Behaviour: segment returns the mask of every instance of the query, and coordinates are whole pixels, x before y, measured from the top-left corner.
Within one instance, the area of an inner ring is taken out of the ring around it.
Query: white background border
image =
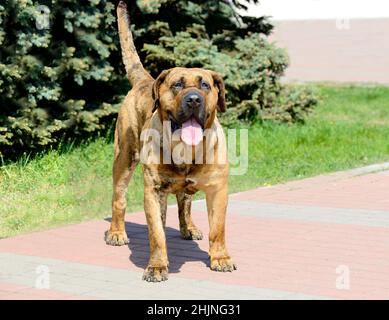
[[[376,18],[389,17],[389,0],[260,0],[260,5],[249,5],[249,15],[256,16],[261,16],[266,15],[271,16],[276,20],[289,20],[322,19],[356,18]]]

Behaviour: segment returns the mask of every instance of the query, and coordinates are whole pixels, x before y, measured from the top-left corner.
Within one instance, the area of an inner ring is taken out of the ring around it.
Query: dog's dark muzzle
[[[182,98],[181,102],[181,106],[178,119],[182,123],[186,121],[192,117],[194,117],[199,124],[204,128],[206,118],[204,102],[204,98],[199,92],[195,90],[191,90],[185,94]]]

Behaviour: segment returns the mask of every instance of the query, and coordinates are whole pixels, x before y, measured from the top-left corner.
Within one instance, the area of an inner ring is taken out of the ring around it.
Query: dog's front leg
[[[228,193],[227,182],[210,187],[210,189],[206,191],[206,199],[210,229],[209,238],[209,246],[210,266],[212,270],[224,272],[236,270],[236,266],[229,255],[226,247],[225,238],[225,221],[228,197]]]
[[[145,187],[144,194],[144,207],[148,226],[149,234],[150,256],[149,263],[144,272],[142,279],[151,282],[158,282],[168,280],[168,262],[166,240],[164,227],[165,221],[167,192],[157,191],[152,187]]]

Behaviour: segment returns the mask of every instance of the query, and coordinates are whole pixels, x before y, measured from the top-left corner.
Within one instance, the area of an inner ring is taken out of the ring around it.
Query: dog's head
[[[170,121],[173,132],[178,129],[182,129],[182,136],[195,134],[195,133],[211,127],[217,112],[226,112],[225,91],[224,83],[220,75],[213,71],[196,68],[173,68],[162,72],[155,81],[153,88],[154,110],[158,108],[160,116],[162,121]]]

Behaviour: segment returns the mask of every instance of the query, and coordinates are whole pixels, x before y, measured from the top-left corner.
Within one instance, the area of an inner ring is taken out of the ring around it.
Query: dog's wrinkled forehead
[[[178,67],[170,70],[168,74],[165,79],[165,83],[169,85],[173,85],[174,83],[181,82],[188,86],[196,86],[201,80],[205,80],[211,84],[213,83],[213,79],[210,71],[198,68],[178,68]]]

